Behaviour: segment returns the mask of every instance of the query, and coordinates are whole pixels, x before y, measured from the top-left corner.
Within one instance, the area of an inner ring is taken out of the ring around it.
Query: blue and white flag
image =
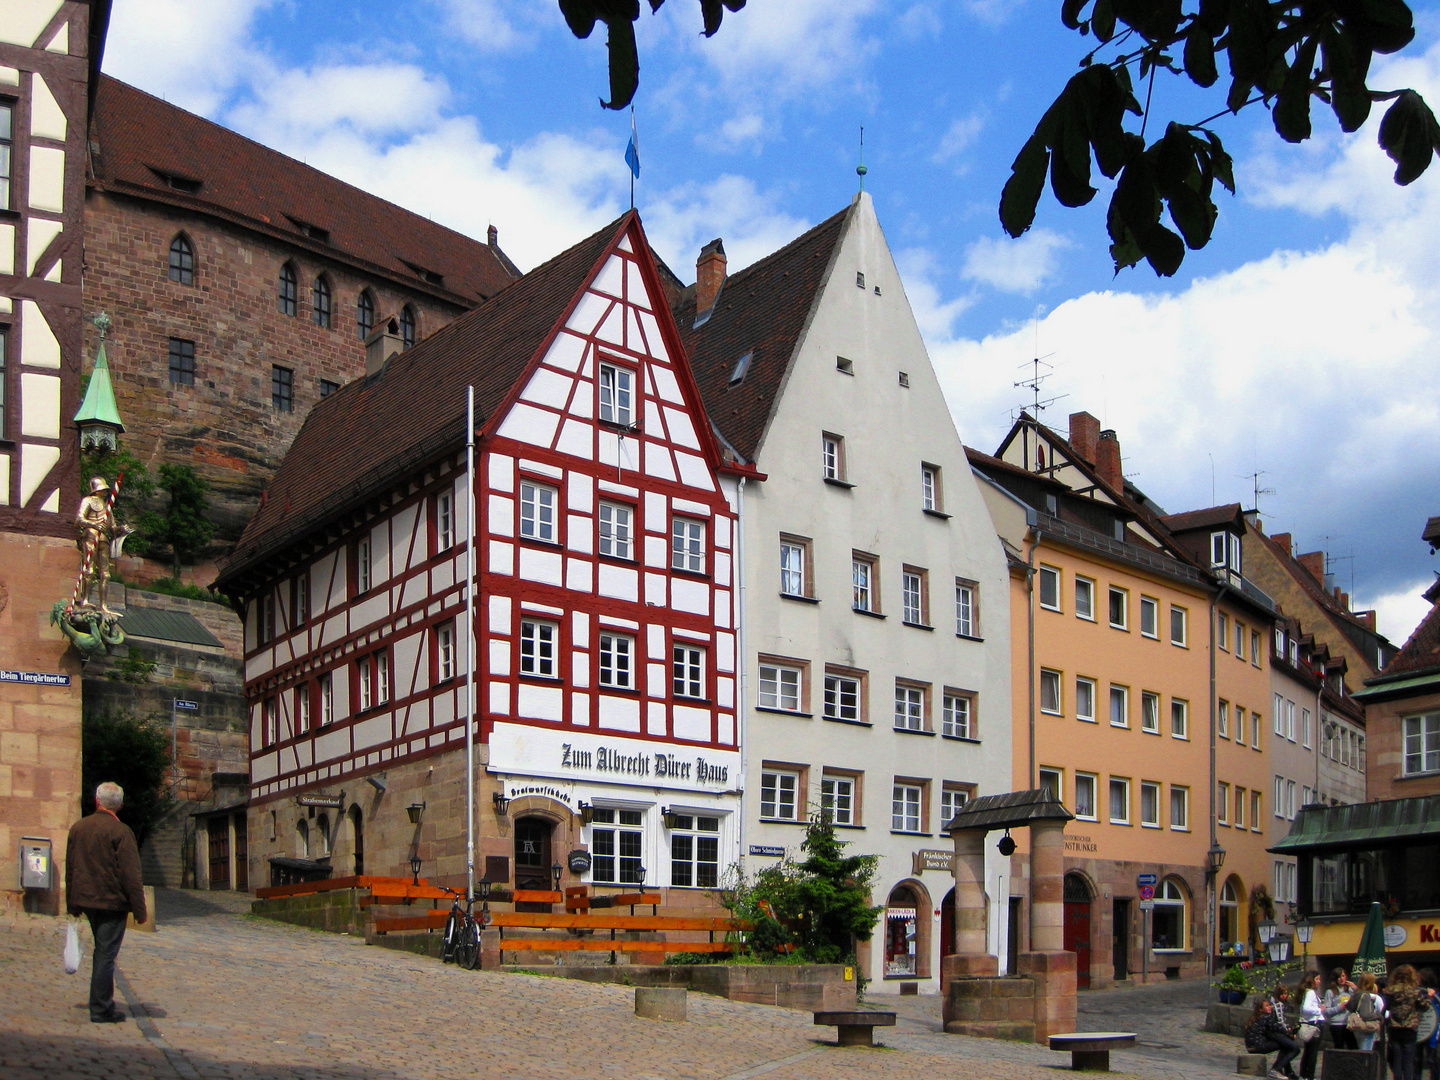
[[[638,137],[635,126],[634,109],[632,105],[631,112],[631,136],[625,152],[625,161],[632,173],[632,177],[638,178],[640,174],[640,163],[638,151]]]

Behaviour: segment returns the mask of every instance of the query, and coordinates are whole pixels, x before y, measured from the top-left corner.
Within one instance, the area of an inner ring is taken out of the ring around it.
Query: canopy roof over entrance
[[[1267,851],[1292,854],[1305,850],[1333,847],[1370,847],[1379,843],[1422,837],[1440,840],[1440,796],[1421,796],[1412,798],[1333,806],[1310,805],[1302,807],[1288,835]]]
[[[1074,817],[1054,796],[1048,787],[979,797],[968,801],[955,815],[947,827],[946,832],[975,829],[994,830],[1025,827],[1039,821],[1069,821]]]

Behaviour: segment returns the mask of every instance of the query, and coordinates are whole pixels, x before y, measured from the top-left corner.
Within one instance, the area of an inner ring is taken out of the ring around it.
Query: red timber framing
[[[737,751],[734,601],[734,514],[717,477],[727,470],[690,373],[637,215],[631,212],[607,230],[531,274],[550,273],[581,251],[588,262],[564,296],[552,297],[547,331],[476,426],[476,682],[480,741],[491,742],[500,724],[514,747],[518,730],[544,729],[565,739],[600,736],[622,760],[628,740],[670,744],[688,777],[709,752]],[[362,773],[464,746],[465,698],[464,572],[467,534],[461,427],[453,441],[437,443],[427,461],[306,527],[283,522],[285,513],[264,507],[223,575],[246,599],[246,677],[251,719],[251,802],[260,804]],[[472,355],[452,355],[471,318],[504,319],[491,306],[538,301],[523,279],[412,351],[432,366],[474,364]],[[388,370],[345,388],[306,425],[322,425],[356,394],[383,391]],[[323,427],[299,438],[291,456],[322,444]],[[707,786],[713,793],[736,787],[734,768]],[[285,537],[265,548],[266,531]]]

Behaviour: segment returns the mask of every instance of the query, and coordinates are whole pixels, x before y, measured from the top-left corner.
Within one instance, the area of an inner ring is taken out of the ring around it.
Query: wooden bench
[[[837,1028],[837,1045],[842,1046],[873,1046],[873,1028],[877,1026],[895,1026],[897,1015],[893,1012],[869,1011],[815,1011],[813,1024],[821,1026],[833,1026]]]
[[[1054,1051],[1069,1051],[1071,1055],[1071,1066],[1073,1070],[1109,1071],[1109,1054],[1112,1049],[1123,1049],[1135,1046],[1136,1033],[1112,1032],[1079,1032],[1049,1035],[1049,1048]]]

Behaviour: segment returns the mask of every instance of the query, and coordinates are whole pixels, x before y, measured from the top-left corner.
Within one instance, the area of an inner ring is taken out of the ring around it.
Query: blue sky
[[[1369,126],[1348,138],[1316,107],[1316,139],[1301,149],[1280,144],[1262,111],[1217,125],[1236,162],[1240,194],[1223,196],[1214,240],[1168,281],[1142,267],[1113,276],[1102,223],[1108,190],[1083,211],[1063,211],[1046,195],[1033,230],[1017,243],[1000,233],[995,205],[1013,157],[1090,42],[1060,26],[1057,0],[752,0],[707,41],[695,0],[673,0],[640,21],[641,85],[636,101],[643,173],[635,196],[657,251],[687,281],[701,244],[721,235],[733,269],[750,263],[844,206],[855,190],[860,126],[865,126],[866,179],[964,440],[991,451],[1029,393],[1013,386],[1037,354],[1054,367],[1042,394],[1060,398],[1041,417],[1063,430],[1068,412],[1088,409],[1119,434],[1128,475],[1171,512],[1230,500],[1252,505],[1257,469],[1266,528],[1294,533],[1303,550],[1328,549],[1340,585],[1380,613],[1380,629],[1401,642],[1426,608],[1418,597],[1440,565],[1418,538],[1426,516],[1440,513],[1440,272],[1440,167],[1401,192]],[[603,26],[586,42],[571,37],[553,0],[226,0],[116,0],[105,66],[110,73],[478,238],[494,223],[503,248],[524,268],[544,260],[627,208],[629,117],[598,108],[607,88]],[[1372,86],[1413,85],[1440,107],[1440,4],[1417,4],[1420,32],[1406,59],[1378,64]],[[1156,116],[1196,120],[1220,106],[1170,79],[1155,83]]]

